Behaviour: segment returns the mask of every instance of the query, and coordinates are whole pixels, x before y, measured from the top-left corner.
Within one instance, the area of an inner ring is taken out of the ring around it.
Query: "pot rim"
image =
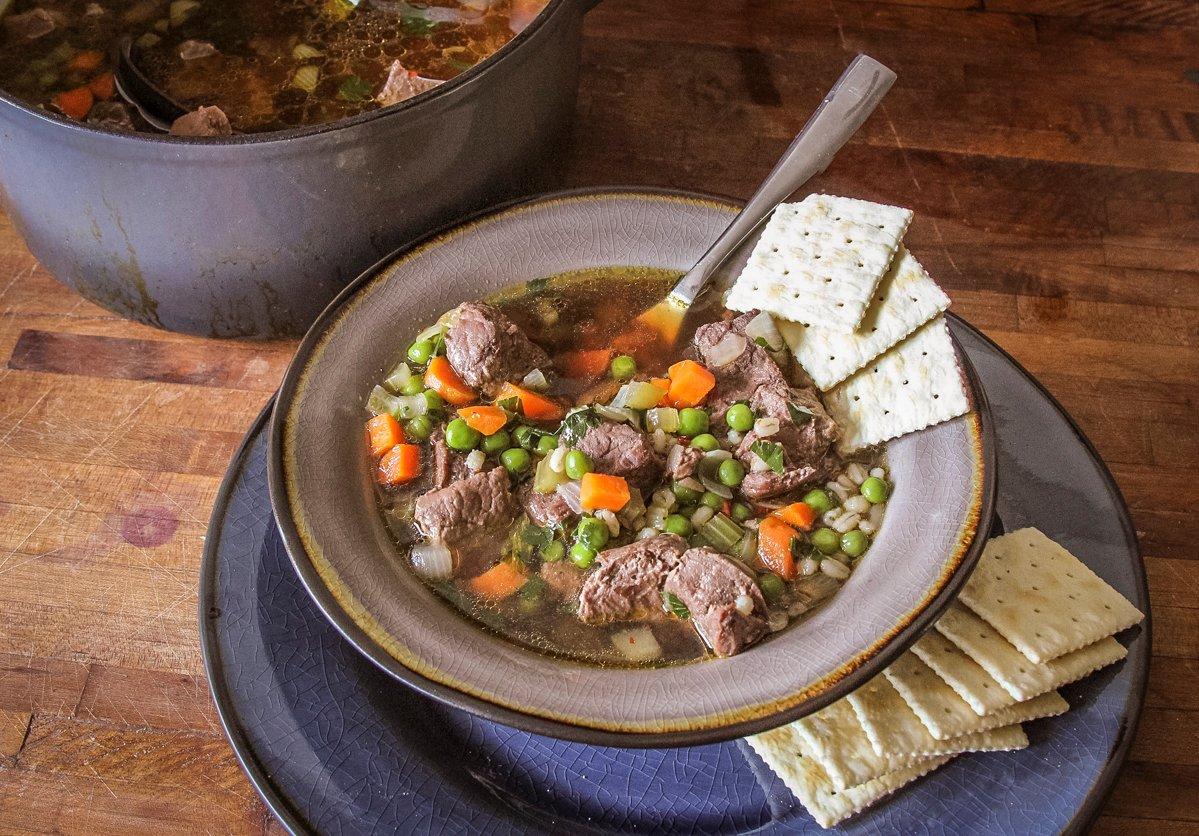
[[[11,106],[46,123],[84,134],[98,135],[118,141],[141,142],[155,144],[223,147],[267,144],[294,140],[356,127],[378,119],[400,114],[444,98],[458,91],[469,88],[490,69],[516,53],[542,29],[550,19],[562,13],[564,7],[574,4],[577,0],[548,0],[547,4],[528,26],[483,61],[433,89],[396,104],[330,122],[281,130],[216,137],[183,137],[162,133],[119,131],[87,124],[23,102],[0,88],[0,104]],[[592,4],[584,4],[582,11],[586,11]]]

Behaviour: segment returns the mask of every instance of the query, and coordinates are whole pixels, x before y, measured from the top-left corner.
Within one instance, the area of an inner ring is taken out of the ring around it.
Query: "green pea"
[[[408,360],[416,364],[421,365],[427,363],[434,353],[434,346],[431,340],[420,340],[415,342],[408,348],[407,355]]]
[[[533,427],[524,424],[516,426],[512,432],[512,436],[515,442],[521,447],[527,450],[535,449],[537,444],[537,432]]]
[[[739,432],[746,432],[753,428],[755,417],[753,412],[747,404],[741,403],[736,403],[727,410],[725,418],[726,422],[730,428]]]
[[[597,555],[597,551],[581,543],[575,543],[570,549],[569,555],[572,562],[581,569],[589,569]]]
[[[663,530],[669,533],[675,534],[682,537],[688,537],[691,535],[693,528],[689,518],[679,514],[671,514],[664,519],[663,526]]]
[[[672,491],[680,504],[693,504],[699,502],[702,493],[676,481],[671,487]]]
[[[709,452],[718,448],[719,444],[717,439],[711,433],[703,433],[694,437],[691,442],[691,446],[696,448],[705,452]]]
[[[544,545],[539,549],[539,553],[542,559],[547,562],[556,562],[562,559],[565,555],[566,551],[565,544],[559,540],[552,540]]]
[[[637,373],[637,367],[636,362],[633,357],[626,355],[619,355],[611,360],[610,369],[612,377],[617,380],[624,381],[631,379]]]
[[[441,410],[444,406],[444,401],[438,393],[428,388],[424,393],[427,409],[430,412]]]
[[[860,487],[860,492],[871,504],[878,504],[886,501],[889,493],[889,486],[883,479],[871,476],[864,481]]]
[[[581,450],[573,449],[568,452],[565,457],[564,464],[566,474],[572,479],[579,480],[586,474],[592,472],[594,466],[592,461],[589,456]]]
[[[706,411],[698,408],[688,407],[679,411],[679,434],[689,437],[694,437],[707,432],[709,425],[709,417]]]
[[[702,504],[713,509],[721,509],[725,500],[716,493],[709,491],[705,491],[702,496],[701,499]]]
[[[772,573],[765,573],[758,576],[758,584],[764,596],[768,601],[773,602],[779,600],[785,592],[785,584],[781,577]]]
[[[459,451],[470,451],[480,442],[481,434],[472,428],[462,418],[455,418],[447,424],[445,431],[446,444],[452,449]]]
[[[802,501],[816,510],[819,514],[823,514],[832,509],[834,506],[833,500],[828,492],[822,489],[813,489],[804,496]]]
[[[426,439],[431,435],[433,428],[433,421],[426,415],[421,415],[411,418],[404,426],[405,434],[407,438],[422,441]]]
[[[717,476],[721,483],[730,487],[735,487],[741,484],[745,476],[745,468],[741,463],[733,459],[729,459],[721,462],[717,472]]]
[[[741,503],[734,503],[731,509],[731,515],[734,520],[738,522],[745,522],[753,516],[752,510],[747,506]]]
[[[840,539],[838,533],[829,528],[819,528],[810,535],[812,545],[823,554],[830,555],[836,552],[840,545]]]
[[[850,557],[858,557],[865,553],[869,547],[869,539],[865,533],[859,530],[851,530],[840,536],[840,550]]]
[[[419,375],[412,375],[403,383],[400,389],[401,394],[409,396],[420,394],[424,389],[424,383],[422,379]]]
[[[610,537],[610,533],[606,523],[592,516],[584,516],[578,524],[575,534],[577,541],[596,551],[604,548],[607,544]]]
[[[553,452],[558,447],[558,438],[553,435],[543,435],[538,440],[536,449],[541,454],[546,455]]]
[[[485,453],[492,454],[499,453],[511,447],[511,439],[509,433],[502,429],[491,435],[483,437],[480,443],[480,447]]]
[[[528,470],[531,464],[531,458],[529,452],[523,449],[515,447],[506,450],[501,453],[500,458],[501,463],[508,471],[514,475],[518,475]]]

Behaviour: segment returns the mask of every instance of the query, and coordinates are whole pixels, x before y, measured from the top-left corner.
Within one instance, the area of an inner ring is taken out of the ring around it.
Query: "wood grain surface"
[[[747,197],[854,52],[867,51],[898,71],[899,81],[881,108],[816,185],[825,190],[906,205],[917,211],[907,242],[951,296],[955,307],[1037,375],[1074,415],[1110,465],[1133,511],[1147,562],[1156,626],[1148,701],[1132,755],[1095,829],[1101,832],[1199,833],[1199,418],[1199,4],[1194,0],[606,0],[588,17],[575,141],[568,156],[567,185],[653,184]],[[293,343],[217,342],[174,335],[121,321],[63,288],[35,263],[6,219],[0,218],[0,830],[7,832],[257,832],[278,830],[241,772],[220,730],[201,671],[195,612],[198,570],[208,514],[227,461],[284,371]]]

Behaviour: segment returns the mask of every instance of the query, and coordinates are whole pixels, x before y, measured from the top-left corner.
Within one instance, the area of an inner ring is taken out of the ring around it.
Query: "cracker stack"
[[[901,242],[913,213],[906,209],[842,197],[813,194],[798,204],[780,204],[767,224],[745,268],[727,295],[727,307],[742,311],[758,309],[771,313],[799,363],[825,395],[826,407],[844,431],[838,449],[844,455],[967,413],[970,405],[943,315],[950,300]]]
[[[1033,527],[991,539],[960,598],[931,630],[886,670],[851,695],[800,721],[748,738],[748,742],[768,766],[778,774],[819,824],[829,828],[962,753],[1021,749],[1029,744],[1021,723],[1065,713],[1069,706],[1056,689],[1124,658],[1126,650],[1112,635],[1142,621],[1142,613],[1074,556]]]

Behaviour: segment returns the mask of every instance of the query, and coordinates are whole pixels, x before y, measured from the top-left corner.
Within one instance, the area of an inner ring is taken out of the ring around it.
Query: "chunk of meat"
[[[179,47],[179,55],[182,60],[187,61],[194,60],[211,56],[217,53],[215,45],[210,42],[191,39],[182,42]]]
[[[432,79],[423,77],[412,71],[405,68],[399,60],[394,60],[389,68],[388,76],[382,88],[375,98],[381,106],[387,106],[399,103],[429,90],[443,83],[442,80]]]
[[[704,457],[704,452],[698,448],[689,445],[675,444],[667,453],[665,465],[667,476],[676,481],[693,476],[697,467]]]
[[[42,8],[35,8],[24,13],[5,16],[3,22],[6,30],[11,38],[31,41],[39,39],[49,34],[62,25],[62,18],[57,14]]]
[[[705,547],[689,549],[680,556],[678,564],[669,574],[664,583],[664,590],[677,596],[689,609],[692,622],[708,646],[719,656],[730,656],[740,652],[764,636],[768,630],[766,603],[754,579],[730,561],[714,550]]]
[[[539,573],[542,578],[556,597],[564,602],[574,604],[577,600],[586,577],[583,571],[567,560],[542,563]]]
[[[764,386],[787,386],[787,380],[779,366],[765,349],[753,342],[745,333],[745,327],[759,312],[752,311],[730,320],[709,323],[696,330],[693,340],[693,354],[710,369],[716,380],[716,385],[708,400],[708,408],[712,418],[721,424],[729,406],[740,401],[748,401],[758,389]],[[709,359],[715,346],[730,333],[745,338],[745,348],[739,356],[722,366],[714,366]]]
[[[471,475],[471,470],[467,467],[465,455],[449,448],[442,428],[438,427],[430,437],[429,441],[433,454],[433,460],[434,464],[432,472],[434,488],[438,489],[445,488],[453,482]]]
[[[88,113],[86,119],[86,123],[119,131],[134,131],[135,127],[130,113],[127,106],[123,102],[107,101],[102,101],[94,104]]]
[[[537,368],[549,368],[550,361],[545,351],[530,341],[523,331],[503,313],[491,306],[479,303],[465,303],[457,309],[455,319],[445,335],[446,356],[452,367],[466,384],[490,397],[494,396],[504,382],[520,382],[526,374]]]
[[[750,406],[758,417],[773,417],[779,421],[779,431],[762,440],[779,445],[783,448],[784,468],[781,473],[770,470],[755,469],[756,459],[751,448],[761,437],[752,429],[743,437],[735,455],[745,466],[748,472],[741,486],[742,492],[751,499],[764,499],[785,493],[808,483],[825,480],[839,468],[840,461],[832,447],[840,435],[837,425],[824,408],[814,389],[801,389],[775,384],[769,384],[759,388],[750,399]],[[795,407],[796,416],[809,416],[797,425],[791,407]]]
[[[503,537],[503,529],[510,525],[517,513],[517,502],[510,488],[507,472],[501,467],[462,478],[441,489],[431,491],[417,498],[414,505],[414,519],[425,537],[445,541],[455,552],[455,574],[469,576],[480,572],[495,555],[496,537]]]
[[[544,527],[556,527],[562,525],[573,517],[574,513],[564,498],[555,491],[548,494],[544,494],[537,491],[530,485],[521,492],[520,501],[528,516],[536,525]]]
[[[593,461],[595,472],[623,477],[634,487],[645,490],[657,483],[663,470],[663,460],[654,448],[650,437],[627,424],[604,421],[590,428],[575,446]]]
[[[582,621],[595,624],[663,616],[661,590],[667,576],[688,546],[682,538],[672,534],[662,534],[599,553],[595,569],[585,578],[579,597],[578,616]]]
[[[170,129],[171,135],[191,137],[203,137],[226,136],[232,134],[232,129],[228,117],[219,107],[211,106],[203,106],[180,117],[173,122]]]

